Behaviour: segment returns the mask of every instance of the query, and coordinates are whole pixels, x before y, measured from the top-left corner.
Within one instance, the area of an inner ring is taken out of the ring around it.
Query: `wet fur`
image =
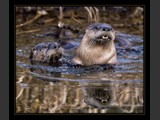
[[[115,35],[114,31],[106,32],[98,30],[93,30],[87,29],[85,34],[79,47],[76,52],[76,56],[77,57],[73,58],[73,62],[77,64],[86,65],[103,64],[115,64],[117,63],[117,59],[115,46],[114,43]],[[112,40],[110,41],[103,41],[99,43],[98,43],[94,40],[96,39],[100,36],[104,35],[106,34],[112,37]]]
[[[30,55],[30,60],[33,61],[37,61],[49,63],[55,62],[59,62],[57,61],[61,58],[63,51],[63,49],[61,47],[57,49],[50,49],[47,51],[48,48],[50,44],[56,44],[53,42],[49,42],[47,43],[43,43],[39,44],[32,49]]]

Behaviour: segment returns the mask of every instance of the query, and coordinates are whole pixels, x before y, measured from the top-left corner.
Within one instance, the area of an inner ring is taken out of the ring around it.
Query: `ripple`
[[[123,83],[121,84],[128,83],[141,83],[144,81],[142,80],[109,80],[105,79],[107,80],[102,79],[104,80],[100,80],[86,79],[73,79],[65,78],[57,77],[49,76],[45,76],[32,72],[29,73],[29,74],[35,77],[41,78],[53,81],[57,80],[60,81],[65,81],[76,82],[80,82],[85,83],[83,82],[88,83]]]

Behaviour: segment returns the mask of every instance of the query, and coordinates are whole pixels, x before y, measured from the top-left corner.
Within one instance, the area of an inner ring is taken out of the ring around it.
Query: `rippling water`
[[[143,113],[143,100],[143,82],[143,36],[130,34],[119,34],[123,39],[127,39],[131,42],[133,46],[129,48],[124,48],[118,47],[117,43],[115,43],[117,47],[118,64],[111,68],[107,66],[97,66],[77,68],[73,68],[66,65],[57,66],[35,65],[31,65],[29,58],[30,51],[32,47],[39,43],[47,41],[57,41],[52,36],[46,36],[46,29],[50,29],[47,25],[42,33],[34,34],[35,33],[18,35],[16,37],[16,112],[19,113]]]

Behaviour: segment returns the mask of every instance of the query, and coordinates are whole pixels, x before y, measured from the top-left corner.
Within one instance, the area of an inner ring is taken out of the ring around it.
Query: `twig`
[[[19,83],[22,82],[25,76],[22,76],[18,79],[20,80],[15,83]]]
[[[79,21],[74,17],[72,17],[70,18],[77,22],[81,25],[82,25],[80,21]]]
[[[47,14],[47,12],[45,11],[38,11],[36,16],[32,19],[24,23],[17,25],[16,24],[16,28],[18,28],[29,24],[33,22],[42,16]]]
[[[99,12],[98,8],[94,7],[93,7],[95,10],[96,17],[95,21],[98,22],[99,22]]]
[[[16,35],[29,33],[41,31],[41,29],[36,29],[32,30],[25,31],[19,32],[17,32]]]
[[[92,20],[92,14],[89,8],[87,7],[83,7],[87,10],[88,14],[88,21]]]
[[[52,18],[50,19],[44,20],[44,23],[47,23],[52,22],[56,19]]]
[[[96,16],[94,15],[96,15],[94,10],[93,7],[89,7],[90,11],[91,11],[92,17],[91,21],[96,21]]]
[[[63,7],[59,7],[60,13],[59,17],[58,26],[59,28],[63,28],[64,27],[63,16]]]
[[[59,20],[62,21],[63,19],[63,7],[59,7],[60,13]]]
[[[21,96],[24,90],[24,89],[23,87],[17,96],[16,95],[16,100]]]

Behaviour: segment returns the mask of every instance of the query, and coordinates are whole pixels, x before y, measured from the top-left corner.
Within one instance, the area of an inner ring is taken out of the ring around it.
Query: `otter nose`
[[[113,28],[105,27],[101,29],[104,31],[111,31],[112,29]]]

